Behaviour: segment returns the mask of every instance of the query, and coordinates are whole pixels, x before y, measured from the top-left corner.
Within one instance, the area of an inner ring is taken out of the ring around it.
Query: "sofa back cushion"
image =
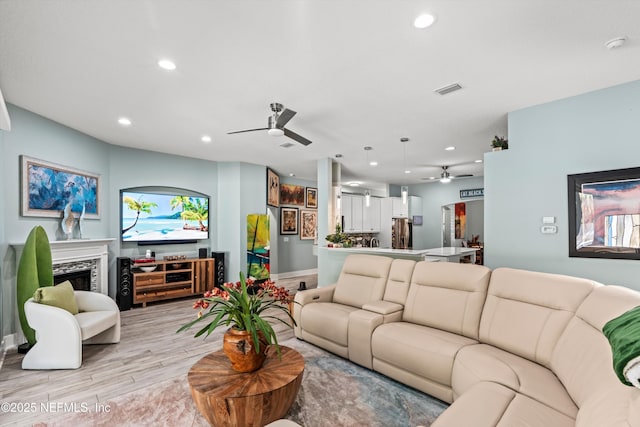
[[[405,303],[416,261],[403,259],[394,259],[391,265],[383,299],[386,301],[404,305]]]
[[[607,339],[601,331],[605,323],[634,307],[640,305],[640,293],[618,286],[598,286],[582,303],[558,341],[551,362],[551,367],[578,406],[582,407],[587,401],[605,397],[595,397],[599,394],[615,393],[619,390],[631,388],[622,384],[615,374],[613,365],[611,348]]]
[[[403,315],[403,321],[436,328],[475,339],[478,339],[478,327],[491,273],[491,269],[478,265],[423,261],[417,263],[414,269]]]
[[[561,275],[505,268],[498,268],[493,271],[480,325],[480,341],[500,348],[548,367],[550,363],[552,354],[558,340],[581,303],[598,284],[590,280]]]
[[[360,308],[365,304],[374,301],[382,300],[392,260],[392,258],[380,256],[357,254],[352,254],[346,258],[337,282],[333,298],[333,302]]]

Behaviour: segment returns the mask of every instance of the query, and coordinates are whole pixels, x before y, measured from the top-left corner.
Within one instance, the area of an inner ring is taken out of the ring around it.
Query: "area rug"
[[[396,426],[410,427],[429,426],[447,406],[447,404],[381,375],[352,363],[307,343],[294,338],[281,343],[300,352],[305,357],[305,370],[301,387],[295,402],[285,417],[306,427],[365,426],[391,427]],[[98,408],[90,407],[88,411],[56,417],[33,425],[42,427],[67,426],[185,426],[200,427],[208,426],[207,421],[198,412],[192,400],[187,380],[186,377],[169,380],[136,392],[127,394],[100,404]]]

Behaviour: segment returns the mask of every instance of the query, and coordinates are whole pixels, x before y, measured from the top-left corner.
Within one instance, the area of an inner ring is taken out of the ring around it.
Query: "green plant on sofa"
[[[17,276],[17,301],[19,317],[22,329],[29,345],[31,346],[36,343],[35,332],[29,325],[26,318],[24,310],[24,305],[27,300],[33,296],[35,291],[41,287],[53,285],[53,271],[51,250],[47,234],[41,226],[37,226],[32,229],[27,238],[19,261]]]

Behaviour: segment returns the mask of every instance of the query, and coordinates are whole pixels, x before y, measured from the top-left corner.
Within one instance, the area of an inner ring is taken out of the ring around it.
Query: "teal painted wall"
[[[317,268],[318,264],[317,256],[313,255],[313,250],[314,240],[300,240],[300,235],[280,235],[279,230],[280,226],[279,209],[278,210],[277,222],[275,225],[278,231],[277,251],[278,267],[278,273],[283,272],[292,272],[308,270]],[[317,183],[313,181],[297,179],[292,177],[284,176],[280,176],[280,184],[290,184],[317,188]],[[307,209],[303,207],[298,207],[300,216],[300,210]]]
[[[3,134],[2,157],[2,176],[4,192],[2,199],[2,222],[4,229],[4,242],[2,254],[3,273],[1,277],[1,289],[3,301],[3,337],[19,329],[17,321],[15,285],[16,263],[14,250],[5,246],[12,243],[23,243],[32,227],[40,224],[47,233],[50,240],[54,240],[59,233],[59,220],[54,218],[26,217],[20,216],[20,154],[99,174],[102,194],[101,219],[86,221],[86,234],[95,237],[108,237],[108,223],[112,220],[104,195],[109,193],[109,145],[96,139],[15,106],[7,105],[12,122],[12,130]]]
[[[567,174],[635,167],[640,166],[640,145],[637,140],[640,133],[640,80],[629,83],[509,113],[509,150],[485,154],[485,261],[491,268],[506,266],[586,277],[607,284],[617,284],[640,290],[640,261],[576,258],[568,258],[568,221]],[[556,216],[558,234],[540,234],[542,216]]]
[[[148,248],[156,251],[156,256],[161,257],[166,254],[183,254],[196,257],[200,247],[227,252],[227,280],[236,280],[239,271],[246,269],[246,214],[266,212],[266,166],[241,163],[222,163],[114,146],[10,104],[9,113],[12,119],[12,132],[0,132],[0,196],[3,201],[0,210],[0,328],[2,338],[17,331],[15,281],[16,265],[15,252],[10,247],[10,243],[22,243],[33,226],[42,225],[53,241],[59,233],[59,220],[54,218],[24,217],[20,215],[20,155],[25,155],[100,175],[101,193],[101,219],[87,220],[85,235],[90,238],[120,238],[119,189],[140,186],[162,186],[182,188],[210,195],[211,239],[193,244],[140,247],[130,244],[122,244],[117,240],[109,246],[109,294],[115,296],[116,260],[118,256],[139,256]]]
[[[468,189],[481,188],[485,185],[483,177],[464,178],[466,179],[453,180],[446,184],[438,183],[428,183],[409,186],[409,194],[413,196],[418,196],[422,198],[423,212],[423,225],[413,227],[414,237],[421,247],[414,245],[414,248],[421,249],[440,247],[442,234],[441,225],[441,208],[443,206],[460,202],[466,202],[475,199],[460,199],[459,194],[460,189]]]
[[[199,192],[210,196],[210,216],[215,218],[217,210],[217,163],[208,161],[116,146],[108,145],[110,187],[103,194],[103,200],[109,211],[109,219],[106,233],[101,237],[120,237],[120,190],[125,188],[151,186],[179,188]],[[185,255],[189,257],[198,257],[198,248],[204,247],[215,250],[218,233],[218,223],[210,220],[210,239],[191,244],[138,246],[134,243],[122,243],[118,240],[111,245],[114,255],[110,260],[109,285],[110,295],[116,295],[116,256],[136,257],[143,256],[147,249],[155,251],[157,258],[161,259],[166,255]]]

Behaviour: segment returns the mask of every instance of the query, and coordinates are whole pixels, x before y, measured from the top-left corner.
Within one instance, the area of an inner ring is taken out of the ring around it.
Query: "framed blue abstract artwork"
[[[100,219],[99,195],[100,191],[100,176],[89,172],[79,170],[32,158],[21,155],[21,216],[50,217],[60,218],[66,205],[70,204],[72,212],[79,214],[84,210],[84,217],[88,219]]]

